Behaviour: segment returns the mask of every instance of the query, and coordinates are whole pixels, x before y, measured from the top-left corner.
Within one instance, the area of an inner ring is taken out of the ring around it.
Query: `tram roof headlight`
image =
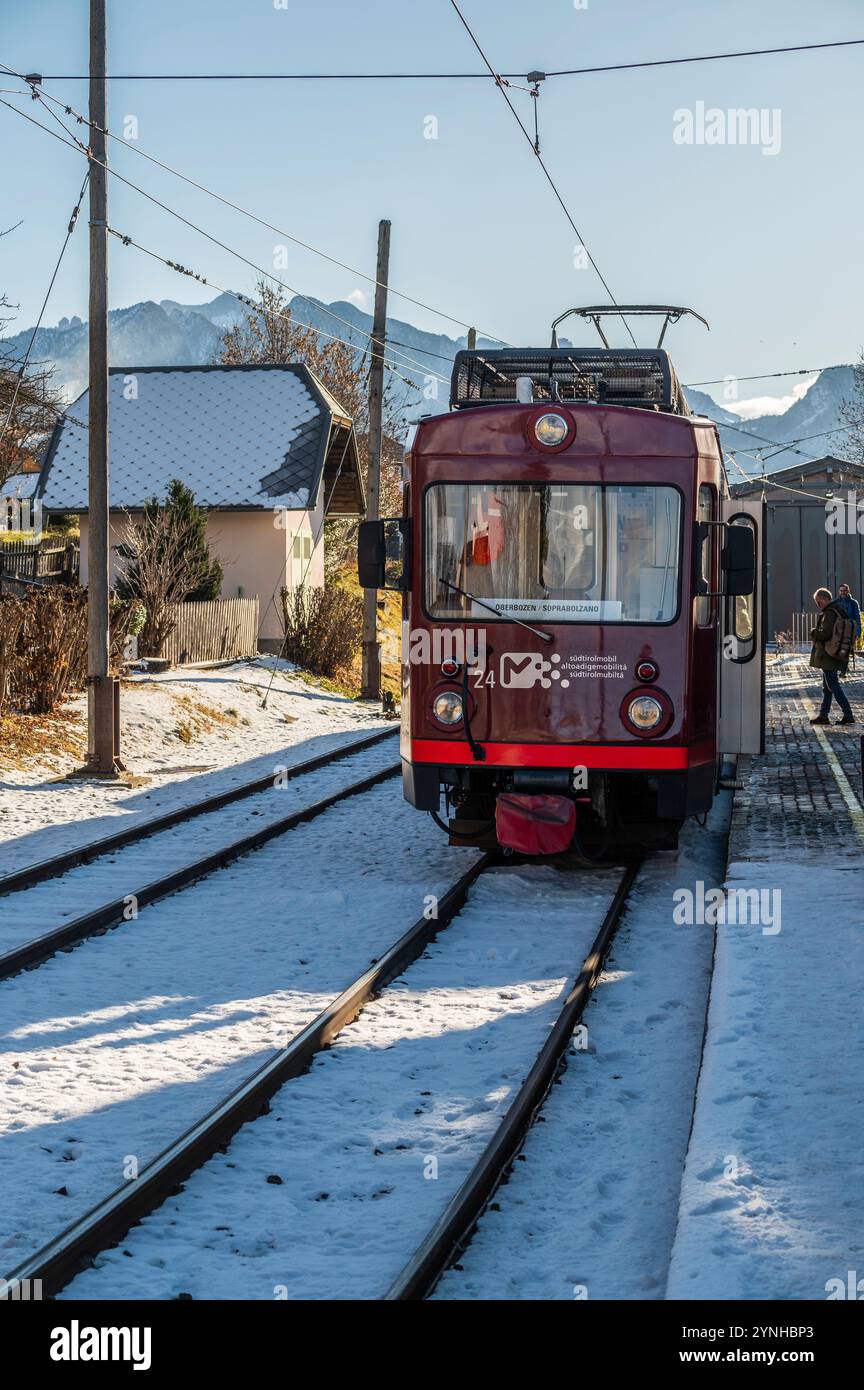
[[[542,415],[535,421],[534,428],[535,437],[540,444],[549,447],[555,447],[561,445],[567,437],[569,430],[568,422],[562,415],[555,413],[547,413]]]
[[[649,695],[641,695],[630,701],[627,711],[628,718],[636,729],[647,732],[654,729],[660,722],[664,714],[663,708],[659,701]]]
[[[451,726],[461,722],[463,715],[462,697],[457,691],[443,691],[434,698],[432,705],[432,711],[435,718],[442,724]]]

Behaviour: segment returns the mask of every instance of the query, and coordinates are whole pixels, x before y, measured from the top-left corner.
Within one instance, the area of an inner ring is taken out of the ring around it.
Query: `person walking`
[[[826,725],[831,722],[828,717],[832,701],[835,697],[842,712],[842,718],[836,723],[850,725],[856,722],[850,704],[840,684],[840,676],[845,675],[848,663],[848,645],[844,656],[842,648],[836,656],[827,650],[829,645],[837,647],[837,643],[832,641],[837,623],[849,621],[844,609],[827,588],[820,588],[812,595],[820,611],[816,627],[811,631],[812,647],[809,665],[822,672],[822,701],[819,714],[811,720],[811,724]]]
[[[862,623],[860,606],[851,594],[850,586],[844,582],[838,586],[838,596],[836,601],[846,616],[853,622],[855,630],[854,635],[854,643],[857,644],[862,634]]]

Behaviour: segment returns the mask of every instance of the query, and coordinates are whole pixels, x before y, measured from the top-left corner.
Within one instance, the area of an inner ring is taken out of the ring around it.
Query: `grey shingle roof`
[[[38,480],[38,474],[34,472],[13,474],[0,483],[0,497],[7,499],[12,498],[27,498],[31,496]]]
[[[347,421],[345,412],[303,364],[286,365],[143,368],[111,369],[109,388],[110,507],[137,510],[151,497],[163,498],[172,479],[178,478],[191,488],[199,505],[214,508],[307,508],[316,504],[334,419]],[[39,490],[46,509],[83,512],[87,508],[88,432],[69,418],[58,422],[47,454]],[[88,391],[69,407],[70,415],[87,424]]]

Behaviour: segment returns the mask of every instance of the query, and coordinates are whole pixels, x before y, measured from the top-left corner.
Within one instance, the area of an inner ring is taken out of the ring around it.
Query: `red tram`
[[[674,848],[682,821],[709,811],[717,788],[722,754],[763,751],[762,504],[731,498],[716,428],[709,419],[691,416],[670,359],[664,349],[609,349],[597,309],[576,310],[601,329],[602,349],[553,348],[460,351],[455,360],[449,414],[422,419],[406,457],[404,517],[362,525],[358,560],[361,585],[403,589],[401,749],[405,798],[448,828],[453,842],[544,854],[575,850],[590,858],[621,845]],[[663,308],[667,323],[688,310]]]

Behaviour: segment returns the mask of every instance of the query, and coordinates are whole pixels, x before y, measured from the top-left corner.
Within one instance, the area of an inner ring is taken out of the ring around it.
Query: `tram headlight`
[[[627,708],[627,717],[636,729],[647,732],[656,728],[664,716],[664,709],[658,700],[648,695],[641,695],[631,700]]]
[[[534,428],[535,437],[539,443],[549,447],[554,447],[563,443],[568,433],[568,423],[564,417],[556,413],[547,413],[542,415],[535,421]]]
[[[463,707],[461,695],[455,691],[444,691],[436,696],[432,704],[432,711],[435,718],[442,724],[451,726],[460,722],[463,717]]]

